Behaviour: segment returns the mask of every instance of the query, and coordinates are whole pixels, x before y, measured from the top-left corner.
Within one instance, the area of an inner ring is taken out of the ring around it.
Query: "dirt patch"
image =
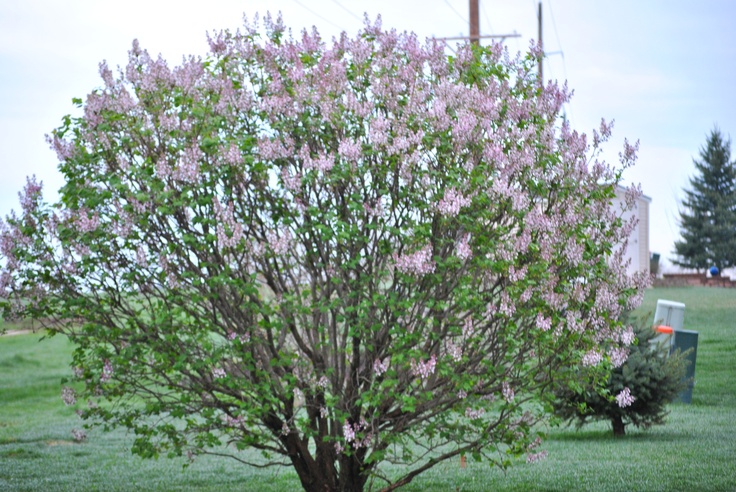
[[[74,445],[78,443],[72,440],[50,440],[45,443],[49,446],[57,446]]]
[[[18,330],[8,330],[4,333],[0,334],[0,335],[5,336],[10,336],[28,334],[37,332],[35,331],[37,330],[27,329],[22,329]]]

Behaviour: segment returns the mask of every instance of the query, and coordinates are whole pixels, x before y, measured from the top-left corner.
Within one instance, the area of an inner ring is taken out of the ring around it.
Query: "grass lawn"
[[[522,462],[505,473],[486,464],[470,462],[463,470],[456,461],[442,464],[422,475],[403,490],[412,491],[558,491],[581,490],[614,491],[736,491],[736,297],[736,290],[709,288],[660,288],[647,291],[641,312],[653,312],[658,298],[686,303],[685,328],[699,332],[695,387],[692,405],[672,404],[668,424],[641,431],[629,427],[624,438],[615,440],[607,423],[592,424],[576,431],[573,427],[552,429],[550,439],[542,446],[550,453],[546,460],[530,465]],[[243,467],[233,460],[198,458],[190,467],[183,469],[184,460],[142,460],[130,454],[131,437],[120,431],[106,434],[99,430],[90,431],[86,442],[75,443],[70,430],[83,427],[81,420],[60,399],[61,379],[69,374],[71,345],[61,336],[39,342],[40,334],[0,336],[0,491],[144,491],[159,490],[206,491],[245,490],[294,492],[300,488],[296,475],[287,468],[256,469]]]

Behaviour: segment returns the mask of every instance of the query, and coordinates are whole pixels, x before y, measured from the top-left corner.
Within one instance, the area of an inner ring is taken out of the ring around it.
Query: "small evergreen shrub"
[[[580,385],[577,389],[563,388],[556,389],[555,413],[569,423],[576,420],[579,427],[592,421],[607,420],[611,422],[615,436],[625,435],[625,427],[630,424],[644,428],[663,423],[667,414],[666,405],[672,402],[686,386],[687,382],[684,378],[687,363],[686,352],[677,351],[669,355],[669,346],[653,340],[657,334],[643,319],[636,324],[635,331],[637,342],[631,345],[629,355],[625,362],[617,367],[611,367],[607,382],[601,391],[597,391],[591,373],[598,368],[581,367],[574,369],[579,372]]]

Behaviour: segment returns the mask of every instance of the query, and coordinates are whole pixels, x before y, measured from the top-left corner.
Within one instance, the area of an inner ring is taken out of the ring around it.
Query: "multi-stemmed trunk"
[[[326,448],[333,444],[323,444],[314,456],[302,449],[301,442],[295,442],[289,442],[290,458],[305,491],[310,492],[362,492],[367,482],[370,470],[361,463],[362,453],[356,451],[350,455],[341,455],[335,464],[334,453]]]

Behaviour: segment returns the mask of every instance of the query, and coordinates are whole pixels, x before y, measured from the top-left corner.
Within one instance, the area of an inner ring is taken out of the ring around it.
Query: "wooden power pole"
[[[470,14],[469,19],[469,27],[470,31],[469,36],[446,37],[438,38],[446,42],[453,40],[470,40],[471,43],[478,45],[481,39],[490,38],[494,38],[503,40],[512,37],[520,37],[521,35],[515,32],[513,34],[483,35],[480,34],[479,18],[479,0],[469,0],[469,10]]]
[[[540,51],[538,58],[538,71],[539,83],[544,86],[543,71],[543,60],[544,56],[543,43],[543,33],[542,10],[542,1],[540,0],[538,4],[538,40]]]
[[[475,44],[479,44],[480,39],[479,18],[479,0],[469,0],[469,7],[470,39],[471,43]]]

